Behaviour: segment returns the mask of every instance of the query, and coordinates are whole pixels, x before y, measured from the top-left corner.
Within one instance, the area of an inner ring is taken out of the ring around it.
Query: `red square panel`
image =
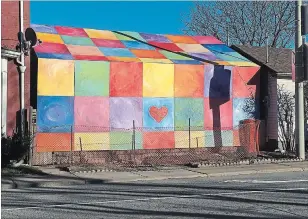
[[[143,135],[143,148],[146,149],[158,149],[171,148],[175,148],[175,141],[174,132],[144,132]]]
[[[164,49],[175,52],[181,52],[184,51],[175,44],[173,43],[168,43],[154,42],[149,42],[149,44],[159,47],[163,49]]]
[[[59,35],[75,36],[82,37],[88,37],[87,33],[85,32],[83,28],[76,28],[66,27],[56,26],[55,28],[57,31]]]
[[[233,95],[231,95],[235,98],[247,98],[252,96],[258,97],[259,95],[260,94],[256,93],[256,88],[259,86],[260,82],[260,75],[258,74],[259,68],[260,67],[235,67],[233,68],[232,79],[232,83]]]
[[[66,46],[67,45],[56,43],[50,43],[44,42],[36,47],[35,46],[35,51],[38,53],[48,53],[65,54],[71,54]]]
[[[143,82],[142,63],[124,62],[111,62],[110,67],[110,96],[113,97],[142,97],[142,84]]]
[[[69,133],[37,133],[36,136],[36,152],[44,152],[63,151],[70,151],[72,146],[73,149],[73,134]]]
[[[92,40],[96,46],[100,47],[113,48],[125,48],[124,44],[119,40],[114,40],[100,39],[96,39],[92,38]]]
[[[233,108],[232,99],[227,102],[223,99],[217,98],[205,98],[204,101],[204,124],[205,130],[211,130],[216,129],[220,126],[222,130],[228,130],[232,129],[233,125]]]
[[[96,61],[108,61],[108,59],[104,56],[87,55],[86,55],[75,55],[73,56],[75,60],[81,60]]]

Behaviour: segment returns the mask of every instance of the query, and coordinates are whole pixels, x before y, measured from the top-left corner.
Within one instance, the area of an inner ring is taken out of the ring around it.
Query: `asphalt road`
[[[70,219],[76,218],[80,219],[93,218],[163,218],[212,218],[216,219],[267,218],[308,218],[308,172],[250,175],[233,177],[180,179],[126,183],[108,183],[104,184],[49,188],[35,188],[2,190],[1,198],[2,214],[1,218],[27,218],[31,219],[60,218]]]

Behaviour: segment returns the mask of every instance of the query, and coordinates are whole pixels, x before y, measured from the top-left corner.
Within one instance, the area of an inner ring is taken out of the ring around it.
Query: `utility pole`
[[[295,90],[296,106],[295,104],[296,112],[296,148],[297,154],[300,159],[305,160],[305,149],[304,116],[304,83],[302,82],[303,70],[303,61],[302,42],[301,19],[301,12],[302,0],[296,0],[296,22],[295,45],[295,54],[296,58],[295,67],[295,73],[296,77],[295,84]]]
[[[20,55],[20,59],[18,62],[19,66],[17,67],[20,74],[20,133],[23,140],[25,124],[24,111],[25,106],[24,95],[24,91],[25,85],[24,81],[26,68],[25,64],[24,45],[24,4],[23,0],[20,0],[19,3],[19,14],[20,28],[19,37],[20,45],[20,50],[21,54]]]

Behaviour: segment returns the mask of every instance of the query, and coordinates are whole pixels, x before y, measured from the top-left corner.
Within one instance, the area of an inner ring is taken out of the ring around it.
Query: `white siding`
[[[267,123],[268,137],[270,139],[274,139],[278,140],[278,118],[277,97],[277,87],[283,85],[284,89],[285,89],[295,94],[295,83],[290,79],[279,79],[269,76],[269,85],[268,83],[269,89],[269,97],[270,105],[268,111],[268,125]]]

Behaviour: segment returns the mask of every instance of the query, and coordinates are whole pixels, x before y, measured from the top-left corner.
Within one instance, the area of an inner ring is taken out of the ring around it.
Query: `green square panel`
[[[61,37],[63,40],[65,44],[69,45],[73,45],[88,46],[95,46],[95,45],[91,39],[90,38],[82,37],[78,37],[68,36],[62,35]]]
[[[116,33],[115,34],[119,40],[130,40],[132,41],[136,39],[138,40],[146,42],[146,41],[139,33],[130,31],[121,31],[119,32],[124,34],[124,35]],[[126,37],[125,35],[129,36],[131,37]],[[133,39],[134,37],[135,39]]]
[[[175,130],[178,131],[187,131],[189,126],[189,118],[190,120],[190,127],[191,131],[204,130],[204,102],[203,98],[175,98]]]
[[[171,60],[194,60],[190,58],[182,55],[180,54],[178,54],[171,52],[163,50],[160,50],[158,51],[162,54],[167,58]]]
[[[109,96],[109,77],[110,65],[108,62],[98,61],[75,61],[75,96]]]
[[[132,150],[132,136],[133,132],[123,132],[118,131],[114,132],[110,132],[110,149],[113,150]],[[135,149],[142,149],[142,133],[140,132],[136,132],[135,135]]]

